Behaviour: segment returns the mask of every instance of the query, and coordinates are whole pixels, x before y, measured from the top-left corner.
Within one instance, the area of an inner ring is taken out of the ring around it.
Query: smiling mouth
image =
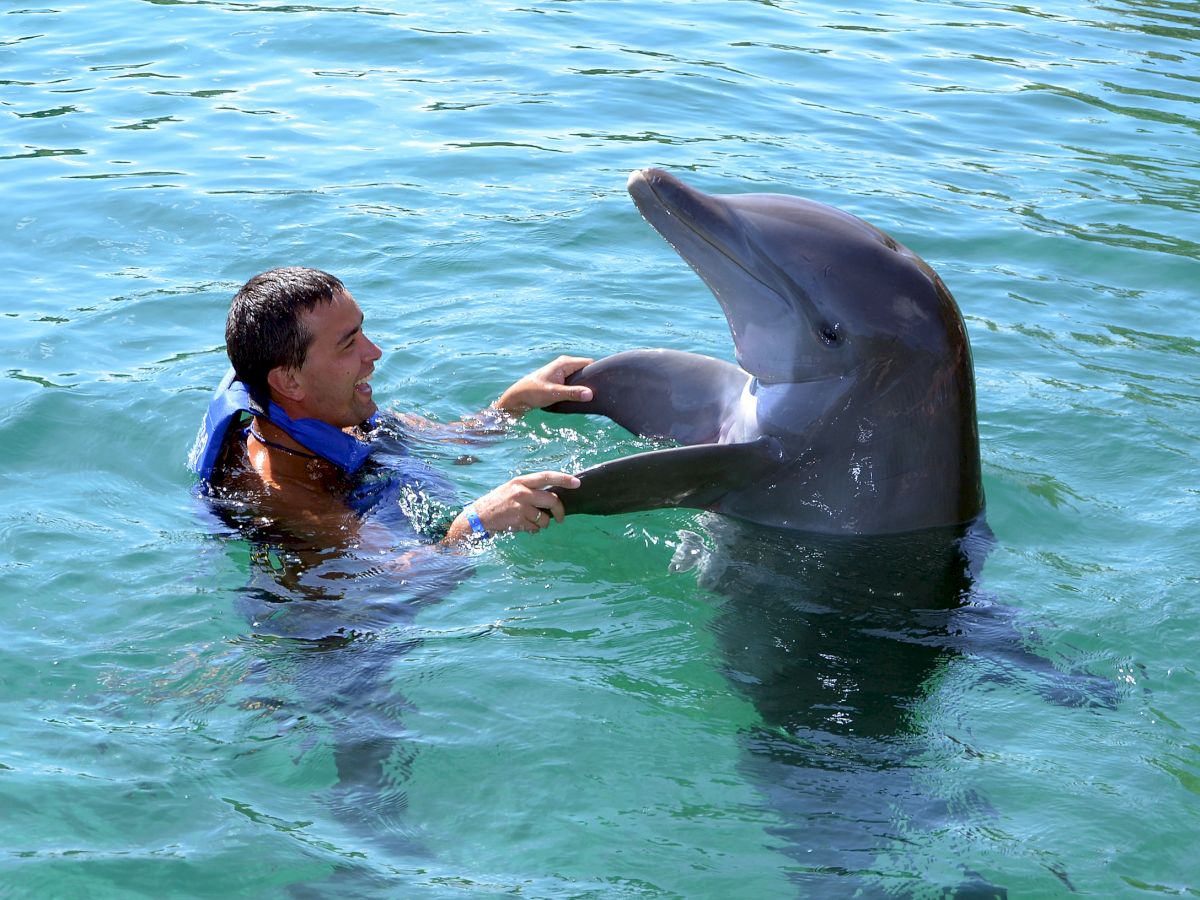
[[[356,381],[354,387],[356,392],[363,394],[370,395],[372,392],[372,388],[369,382],[369,376]]]

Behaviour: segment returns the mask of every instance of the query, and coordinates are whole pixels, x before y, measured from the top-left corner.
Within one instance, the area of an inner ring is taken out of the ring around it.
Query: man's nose
[[[366,344],[366,358],[373,362],[381,358],[382,352],[376,344],[364,335],[364,339]]]

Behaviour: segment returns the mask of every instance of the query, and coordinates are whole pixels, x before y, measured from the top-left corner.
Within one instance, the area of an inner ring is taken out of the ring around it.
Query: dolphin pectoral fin
[[[623,351],[592,363],[567,380],[571,384],[581,384],[592,388],[593,400],[586,402],[564,401],[545,408],[550,413],[589,413],[603,415],[630,431],[641,436],[671,439],[686,444],[710,444],[717,440],[724,420],[751,376],[733,364],[697,354],[661,349]]]
[[[562,499],[567,514],[609,515],[627,512],[672,507],[701,509],[710,508],[728,493],[759,481],[781,462],[777,443],[768,437],[745,443],[698,445],[646,452],[606,462],[579,473],[580,487],[573,489],[550,489]]]

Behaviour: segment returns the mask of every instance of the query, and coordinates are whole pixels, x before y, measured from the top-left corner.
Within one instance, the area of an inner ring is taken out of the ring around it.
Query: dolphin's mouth
[[[710,201],[707,195],[690,187],[666,171],[655,167],[631,171],[626,186],[639,210],[650,223],[703,278],[704,270],[690,255],[681,251],[664,229],[674,222],[686,229],[689,234],[714,250],[746,276],[761,285],[770,295],[779,296],[778,287],[764,280],[740,257],[729,249],[735,239],[741,243],[747,257],[756,255],[759,264],[766,264],[775,275],[787,278],[772,261],[755,254],[742,233],[744,224],[733,220],[724,208]],[[729,240],[722,241],[712,235],[718,227],[703,229],[696,225],[700,221],[720,227],[728,234]],[[650,215],[651,204],[668,217],[668,222],[656,222]]]
[[[692,188],[661,168],[648,168],[631,171],[626,187],[643,217],[701,278],[721,305],[729,326],[739,364],[763,383],[825,380],[823,375],[805,379],[790,366],[787,377],[768,377],[767,373],[777,367],[759,358],[745,344],[742,326],[747,320],[760,317],[740,308],[734,299],[745,292],[737,288],[730,290],[730,270],[736,271],[736,278],[756,285],[755,295],[759,304],[772,304],[780,315],[794,314],[793,307],[800,309],[811,328],[818,317],[815,310],[805,307],[806,293],[768,257],[764,256],[746,236],[754,230],[718,199]],[[790,304],[780,289],[780,281],[790,286],[794,302]],[[777,281],[765,279],[762,272],[770,273]]]
[[[704,195],[692,189],[665,171],[655,167],[631,171],[627,183],[627,189],[639,210],[651,225],[679,252],[679,248],[664,229],[669,223],[654,221],[652,210],[657,209],[684,228],[693,236],[717,252],[749,277],[769,288],[743,262],[729,252],[726,244],[717,241],[694,224],[700,216],[686,207],[685,199],[707,214],[706,218],[713,223],[727,218],[716,207],[706,207],[703,201]],[[681,252],[681,256],[698,271],[702,271],[689,255]],[[667,188],[677,196],[667,196]]]

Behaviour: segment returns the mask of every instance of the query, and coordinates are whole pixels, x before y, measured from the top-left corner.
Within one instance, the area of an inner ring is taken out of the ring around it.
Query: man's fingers
[[[525,531],[536,532],[548,526],[552,518],[559,523],[564,521],[566,511],[560,498],[550,488],[577,488],[581,482],[576,476],[556,471],[544,471],[517,476],[506,485],[498,488],[486,497],[494,496],[503,508],[494,510],[490,505],[485,517],[484,510],[484,501],[480,501],[479,513],[490,530]]]
[[[533,490],[526,499],[527,504],[539,515],[544,512],[547,516],[547,523],[550,516],[561,522],[565,512],[562,502],[558,496],[546,490]]]
[[[580,483],[578,477],[559,472],[544,472],[531,476],[522,476],[534,482],[528,485],[532,490],[527,500],[537,511],[539,517],[544,512],[547,517],[545,524],[549,525],[549,518],[552,517],[561,524],[565,516],[565,509],[560,498],[548,490],[551,487],[576,488]],[[543,524],[539,521],[539,527]]]
[[[565,386],[566,381],[592,363],[594,359],[588,358],[562,356],[555,360],[551,365],[546,368],[546,379],[552,383]],[[572,394],[564,394],[562,399],[575,399]]]
[[[587,402],[593,400],[593,392],[591,388],[584,386],[564,386],[562,392],[562,399],[580,402]]]
[[[590,358],[586,358],[566,356],[561,356],[553,362],[550,367],[562,380],[574,374],[595,361]]]
[[[547,492],[542,492],[537,503],[541,511],[547,514],[547,525],[549,522],[549,516],[552,516],[557,522],[562,523],[565,516],[565,509],[560,499],[557,495]]]
[[[577,488],[581,483],[576,476],[561,472],[553,471],[545,471],[518,476],[512,480],[534,490],[544,490],[550,487]]]
[[[546,385],[547,399],[547,404],[564,401],[587,402],[593,400],[593,392],[591,388],[581,385],[570,385],[554,383]]]

